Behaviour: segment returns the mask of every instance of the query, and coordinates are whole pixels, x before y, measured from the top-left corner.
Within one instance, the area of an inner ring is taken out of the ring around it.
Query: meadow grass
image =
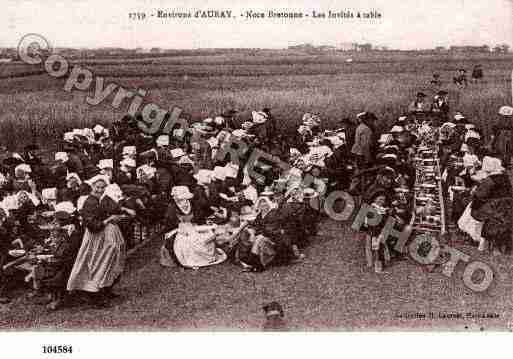
[[[107,82],[114,82],[126,88],[140,88],[149,91],[144,100],[156,103],[162,108],[180,107],[197,121],[218,114],[230,108],[247,111],[270,107],[284,132],[293,132],[305,112],[319,113],[327,127],[335,127],[342,118],[351,117],[362,111],[375,111],[384,128],[404,112],[417,91],[421,90],[432,96],[436,91],[428,85],[433,71],[440,72],[450,94],[452,111],[460,111],[472,119],[487,132],[496,118],[497,108],[511,102],[508,62],[501,58],[481,59],[487,76],[486,83],[471,86],[461,92],[449,82],[459,66],[470,66],[474,59],[407,58],[380,60],[374,58],[348,65],[339,58],[312,56],[284,56],[276,58],[269,56],[222,56],[183,58],[145,62],[98,61],[86,64],[96,76],[104,76]],[[38,142],[46,146],[51,145],[68,129],[93,125],[97,123],[107,124],[122,117],[128,107],[128,103],[118,109],[112,108],[113,95],[97,106],[88,106],[85,101],[86,93],[75,91],[70,93],[63,90],[65,80],[42,75],[3,79],[0,85],[0,143],[15,151],[27,143]],[[25,65],[14,65],[12,71],[28,71]],[[9,73],[3,68],[2,75]]]

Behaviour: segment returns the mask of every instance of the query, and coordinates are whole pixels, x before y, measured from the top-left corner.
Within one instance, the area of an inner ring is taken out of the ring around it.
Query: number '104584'
[[[73,351],[72,346],[68,345],[49,345],[41,347],[43,348],[43,354],[69,354],[73,353]]]

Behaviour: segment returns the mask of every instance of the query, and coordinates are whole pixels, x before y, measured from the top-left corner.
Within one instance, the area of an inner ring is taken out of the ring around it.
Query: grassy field
[[[435,93],[428,83],[434,71],[441,73],[451,97],[453,110],[462,111],[482,125],[486,131],[500,106],[511,101],[510,86],[511,56],[482,56],[468,57],[393,55],[380,57],[376,54],[355,56],[352,63],[346,63],[347,55],[305,55],[282,52],[256,51],[251,54],[230,54],[206,56],[177,56],[165,58],[117,59],[99,59],[84,61],[82,65],[92,70],[94,75],[105,77],[106,83],[114,82],[128,89],[140,88],[148,91],[145,101],[157,103],[161,108],[180,107],[196,120],[212,116],[230,108],[249,111],[267,106],[272,108],[284,131],[292,131],[304,112],[318,112],[329,126],[335,126],[340,119],[353,116],[362,110],[374,111],[384,123],[389,123],[403,112],[418,90],[422,90],[431,95]],[[65,79],[57,79],[41,73],[41,68],[16,63],[0,65],[0,143],[13,150],[33,141],[49,143],[69,128],[88,126],[98,122],[106,124],[121,117],[127,111],[128,103],[118,109],[112,107],[113,94],[100,105],[92,107],[86,104],[84,97],[90,93],[76,91],[69,93],[63,90]],[[483,64],[487,82],[459,91],[449,81],[460,66],[469,69],[476,63]]]

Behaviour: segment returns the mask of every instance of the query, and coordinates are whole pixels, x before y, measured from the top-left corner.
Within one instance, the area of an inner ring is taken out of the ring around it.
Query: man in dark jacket
[[[493,132],[489,146],[489,149],[499,157],[502,161],[503,166],[508,169],[511,165],[511,160],[513,152],[513,107],[507,106],[502,106],[499,111],[499,123],[493,126],[492,130]]]
[[[59,226],[59,230],[62,236],[56,246],[54,253],[54,260],[47,266],[51,267],[51,275],[41,281],[42,286],[46,289],[50,291],[51,301],[47,307],[50,310],[55,310],[61,307],[65,299],[67,283],[78,253],[81,246],[84,232],[80,226],[79,221],[69,213],[64,211],[56,211],[55,216]]]
[[[5,304],[11,301],[5,294],[6,289],[8,281],[6,274],[3,270],[3,266],[8,263],[9,257],[8,252],[11,244],[12,238],[11,234],[6,225],[7,216],[4,210],[0,208],[0,304]]]
[[[364,112],[357,115],[359,121],[359,125],[356,129],[354,143],[352,147],[351,152],[355,158],[358,170],[361,170],[368,167],[373,160],[373,149],[375,145],[374,131],[373,130],[375,122],[377,118],[373,113]]]
[[[431,110],[433,117],[438,122],[433,125],[438,126],[448,120],[449,113],[448,92],[441,89],[437,94],[434,99]]]

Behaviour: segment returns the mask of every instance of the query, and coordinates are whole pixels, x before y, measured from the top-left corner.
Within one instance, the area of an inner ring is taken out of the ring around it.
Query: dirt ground
[[[47,312],[44,307],[33,304],[24,296],[25,291],[15,291],[15,301],[0,308],[0,330],[144,330],[187,331],[224,330],[247,331],[260,330],[264,320],[262,305],[270,301],[277,301],[283,305],[288,326],[292,330],[334,331],[343,330],[508,330],[513,322],[511,257],[481,254],[472,246],[457,244],[456,248],[471,256],[471,261],[480,260],[492,266],[495,272],[494,281],[488,290],[478,294],[465,287],[461,276],[466,265],[460,262],[451,278],[444,277],[439,267],[429,272],[411,260],[396,261],[380,275],[365,266],[363,245],[347,225],[329,220],[324,222],[319,233],[305,250],[306,260],[291,266],[272,268],[263,273],[246,273],[230,262],[196,271],[161,267],[158,261],[159,243],[156,239],[129,259],[126,272],[116,291],[123,295],[116,300],[112,308],[100,310],[78,303],[53,313]],[[474,315],[487,314],[495,317],[486,319],[466,317],[468,312]],[[434,317],[428,318],[431,311]]]

